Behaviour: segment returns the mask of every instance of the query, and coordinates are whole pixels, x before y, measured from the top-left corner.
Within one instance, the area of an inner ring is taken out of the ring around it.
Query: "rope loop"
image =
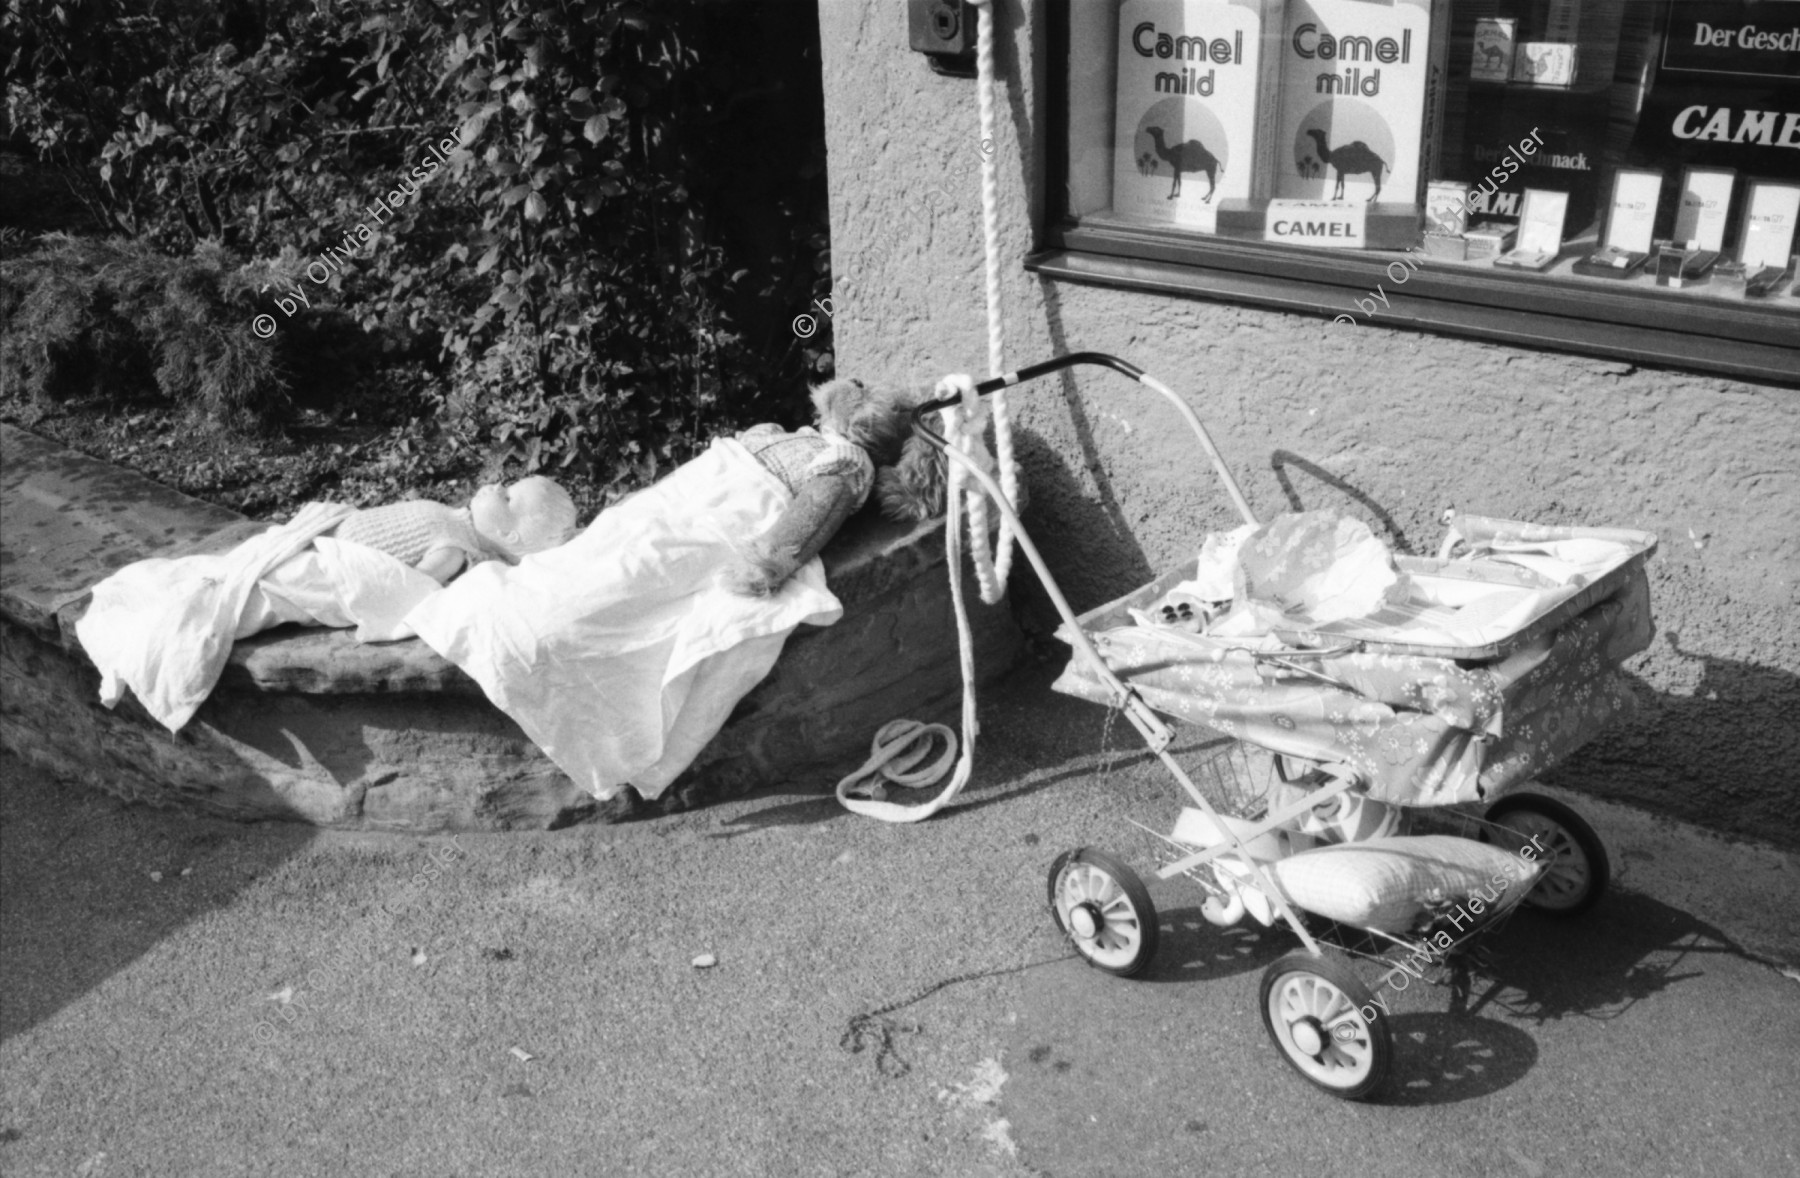
[[[906,788],[921,788],[933,785],[949,772],[955,760],[958,744],[955,733],[946,725],[898,718],[882,726],[873,739],[870,758],[860,767],[839,782],[837,788],[840,800],[856,790],[872,791],[883,781]],[[915,768],[930,756],[939,738],[945,746],[935,762],[923,768]]]

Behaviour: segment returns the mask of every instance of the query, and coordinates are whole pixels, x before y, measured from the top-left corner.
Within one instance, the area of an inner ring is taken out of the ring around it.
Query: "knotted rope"
[[[1002,599],[1013,556],[1015,533],[1010,511],[1004,511],[991,554],[987,497],[979,483],[971,484],[962,462],[947,458],[945,543],[947,566],[957,627],[962,688],[962,744],[951,780],[934,799],[920,806],[905,806],[874,797],[853,796],[850,790],[871,788],[876,773],[892,783],[917,789],[940,781],[956,743],[947,727],[906,720],[891,721],[876,734],[870,761],[837,784],[839,803],[853,812],[896,824],[922,821],[951,803],[970,777],[978,727],[972,631],[968,619],[962,579],[963,508],[966,502],[972,558],[982,600],[992,606]],[[993,0],[973,0],[978,10],[978,99],[983,161],[981,190],[983,211],[989,363],[993,376],[1004,372],[999,247],[999,203],[995,141]],[[1018,489],[1009,415],[1003,390],[984,403],[966,374],[940,380],[934,398],[958,394],[962,404],[942,410],[942,428],[949,445],[991,475],[996,464],[983,439],[990,413],[994,424],[1000,486],[1009,504],[1017,504]],[[945,751],[929,769],[909,771],[929,754],[932,739],[940,734],[946,743]],[[910,758],[890,773],[885,766],[902,756]]]
[[[954,800],[972,773],[975,739],[978,734],[973,640],[963,591],[961,510],[964,480],[969,477],[960,461],[948,460],[947,477],[946,559],[959,641],[959,665],[963,687],[961,752],[949,784],[930,802],[916,806],[901,805],[878,798],[853,796],[850,791],[872,784],[866,780],[885,763],[907,751],[903,742],[923,742],[923,747],[902,767],[902,773],[926,756],[933,735],[942,734],[948,747],[932,768],[907,775],[912,780],[887,779],[908,787],[930,786],[940,780],[955,744],[955,738],[944,725],[924,725],[908,720],[891,721],[877,733],[870,762],[838,783],[836,794],[841,804],[850,811],[887,822],[910,823],[927,819]],[[983,407],[969,375],[946,377],[937,387],[936,398],[959,392],[963,404],[942,410],[942,426],[951,446],[988,471],[994,462],[987,454],[979,426]],[[975,428],[970,428],[971,418],[978,420]]]

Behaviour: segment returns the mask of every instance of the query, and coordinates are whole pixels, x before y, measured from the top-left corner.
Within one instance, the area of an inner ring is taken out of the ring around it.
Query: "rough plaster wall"
[[[1653,648],[1627,665],[1643,707],[1638,719],[1614,727],[1551,776],[1555,783],[1644,804],[1724,829],[1800,846],[1800,440],[1800,392],[1738,382],[1217,303],[1043,280],[1023,270],[1041,189],[1042,123],[1034,119],[1045,72],[1041,14],[1014,1],[1001,6],[999,130],[1007,367],[1078,349],[1114,352],[1158,376],[1195,404],[1258,514],[1331,507],[1358,514],[1403,551],[1434,550],[1444,507],[1536,521],[1640,527],[1662,538],[1649,568],[1659,633]],[[830,162],[838,370],[845,375],[917,383],[987,365],[974,83],[937,77],[907,46],[903,4],[820,0]],[[1202,455],[1167,405],[1116,375],[1089,368],[1011,394],[1032,503],[1027,523],[1077,610],[1121,595],[1194,553],[1203,532],[1235,522]],[[1015,583],[1040,626],[1049,618],[1042,597]]]

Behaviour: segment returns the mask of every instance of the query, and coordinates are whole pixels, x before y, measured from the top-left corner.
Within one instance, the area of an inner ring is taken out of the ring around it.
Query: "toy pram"
[[[1283,1057],[1312,1083],[1340,1097],[1360,1099],[1380,1087],[1393,1055],[1387,1020],[1353,966],[1357,958],[1412,976],[1504,922],[1522,904],[1563,916],[1584,911],[1601,896],[1610,873],[1605,850],[1587,822],[1551,797],[1506,790],[1563,759],[1630,703],[1618,667],[1652,638],[1644,564],[1656,545],[1650,534],[1619,529],[1545,527],[1476,517],[1454,518],[1437,558],[1398,558],[1407,591],[1370,615],[1324,622],[1291,613],[1254,641],[1199,633],[1208,603],[1181,600],[1192,564],[1076,618],[994,480],[950,450],[1007,517],[1059,613],[1074,656],[1054,689],[1119,708],[1178,781],[1189,804],[1167,836],[1144,826],[1165,848],[1159,879],[1183,874],[1208,893],[1201,912],[1215,925],[1281,921],[1302,942],[1263,975],[1259,1005],[1266,1028]],[[1059,928],[1089,964],[1124,977],[1143,972],[1158,947],[1158,915],[1140,878],[1115,856],[1087,847],[1058,855],[1047,879],[1049,905]],[[1273,774],[1215,771],[1211,798],[1173,756],[1164,715],[1201,724],[1234,738],[1241,768],[1259,759]],[[1169,399],[1188,421],[1245,521],[1257,523],[1197,417],[1178,396],[1131,365],[1110,356],[1082,352],[975,385],[982,394],[1078,363],[1100,364],[1131,377]],[[914,429],[940,446],[923,415],[952,401],[922,405]]]

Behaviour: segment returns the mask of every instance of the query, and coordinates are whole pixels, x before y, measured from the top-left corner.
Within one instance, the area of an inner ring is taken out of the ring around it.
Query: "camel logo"
[[[1477,80],[1505,82],[1510,74],[1515,41],[1516,20],[1509,18],[1492,18],[1475,21],[1470,78]]]
[[[1343,199],[1346,175],[1367,173],[1373,181],[1374,191],[1369,200],[1372,204],[1380,195],[1383,175],[1389,164],[1360,140],[1333,149],[1329,147],[1327,132],[1319,129],[1308,129],[1305,133],[1314,140],[1319,161],[1336,172],[1336,184],[1332,199]]]
[[[1206,196],[1202,198],[1202,203],[1210,203],[1216,189],[1216,176],[1223,171],[1223,163],[1196,138],[1171,146],[1165,143],[1163,127],[1152,126],[1144,129],[1154,143],[1154,156],[1168,163],[1173,173],[1171,190],[1165,199],[1173,200],[1180,196],[1183,173],[1205,173],[1209,186]]]
[[[1358,185],[1349,198],[1362,197],[1367,204],[1377,201],[1394,168],[1395,152],[1393,137],[1384,120],[1367,104],[1341,98],[1317,105],[1301,122],[1293,149],[1294,175],[1308,183],[1304,191],[1295,190],[1290,194],[1315,199],[1345,200],[1347,179]]]
[[[1138,119],[1132,142],[1137,174],[1142,176],[1140,200],[1178,212],[1183,209],[1192,212],[1213,205],[1221,190],[1232,191],[1223,183],[1231,164],[1231,145],[1224,127],[1215,112],[1191,98],[1166,97],[1152,104]],[[1188,187],[1191,180],[1204,181]]]

